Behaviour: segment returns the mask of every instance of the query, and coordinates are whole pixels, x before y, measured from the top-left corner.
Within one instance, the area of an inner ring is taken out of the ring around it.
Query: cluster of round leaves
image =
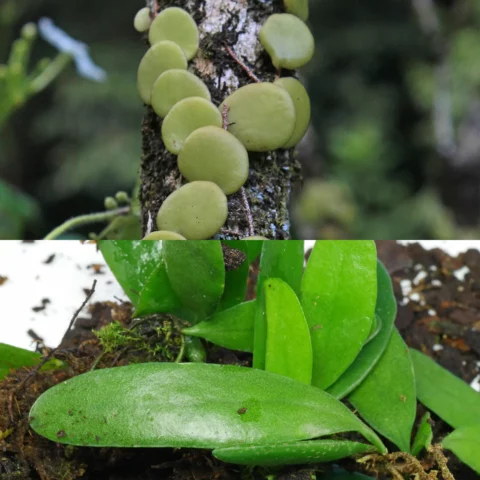
[[[178,156],[178,167],[183,177],[189,182],[171,194],[160,207],[156,220],[158,231],[148,237],[158,239],[206,239],[216,235],[225,223],[228,215],[227,196],[239,191],[247,181],[249,169],[248,151],[263,152],[294,147],[305,136],[310,120],[310,102],[308,94],[302,84],[294,77],[278,78],[274,83],[260,82],[242,87],[234,92],[218,107],[212,103],[210,92],[202,80],[187,70],[189,61],[195,57],[199,47],[199,33],[196,23],[189,13],[180,8],[170,7],[160,12],[153,21],[147,8],[140,10],[135,17],[134,26],[138,31],[147,32],[151,46],[139,64],[137,83],[141,98],[163,120],[161,128],[162,139],[167,150]],[[306,64],[312,58],[314,51],[313,36],[304,22],[308,16],[308,0],[285,0],[285,7],[288,13],[271,15],[260,31],[260,41],[269,54],[276,68],[293,70]]]

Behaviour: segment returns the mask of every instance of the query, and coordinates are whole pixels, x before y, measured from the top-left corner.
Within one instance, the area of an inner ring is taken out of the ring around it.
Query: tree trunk
[[[202,79],[210,90],[213,102],[218,105],[232,92],[252,81],[242,67],[226,52],[226,46],[230,47],[241,60],[249,66],[262,81],[273,81],[276,71],[258,39],[260,28],[271,14],[283,11],[281,0],[165,0],[159,4],[161,8],[174,6],[186,9],[194,18],[200,30],[200,49],[197,57],[190,62],[190,70]],[[250,162],[249,178],[245,186],[245,191],[251,213],[254,234],[264,236],[270,239],[290,239],[290,220],[288,210],[289,197],[294,184],[300,180],[300,167],[293,150],[279,150],[274,152],[262,153],[249,152]],[[151,108],[147,107],[142,130],[143,142],[143,155],[141,169],[141,183],[140,196],[142,227],[144,235],[151,224],[156,231],[155,221],[157,213],[165,198],[182,185],[183,179],[177,167],[177,157],[166,150],[160,135],[161,119],[157,117]],[[248,208],[241,191],[228,197],[229,215],[225,225],[216,237],[222,239],[239,239],[250,235]],[[153,0],[147,0],[147,5],[153,9]]]

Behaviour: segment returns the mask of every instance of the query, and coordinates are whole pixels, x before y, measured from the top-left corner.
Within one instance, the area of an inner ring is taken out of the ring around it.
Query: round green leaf
[[[265,305],[267,329],[265,359],[265,370],[274,373],[280,374],[309,385],[312,377],[312,352],[309,328],[299,301],[295,293],[289,285],[280,279],[270,278],[264,284]]]
[[[385,268],[380,261],[377,261],[377,297],[375,311],[375,316],[378,317],[381,328],[377,335],[367,344],[363,348],[353,362],[335,383],[328,388],[327,392],[339,399],[344,397],[356,388],[367,376],[376,364],[383,354],[389,342],[395,319],[397,310],[397,305],[390,276]]]
[[[394,328],[388,345],[383,355],[374,368],[367,377],[360,385],[348,398],[360,415],[364,419],[376,430],[399,447],[401,451],[409,452],[411,435],[416,413],[416,397],[414,373],[408,349],[398,331]]]
[[[282,68],[293,70],[301,67],[308,63],[312,58],[315,50],[315,44],[313,36],[306,24],[296,16],[289,14],[274,14],[269,17],[260,31],[260,41],[270,56],[274,65],[277,69]]]
[[[151,105],[151,97],[154,84],[159,76],[166,71],[170,69],[181,69],[186,70],[187,66],[187,61],[180,47],[175,43],[169,41],[165,41],[154,45],[146,52],[140,63],[137,76],[137,84],[138,90],[142,99],[147,105]]]
[[[182,236],[174,232],[164,231],[157,231],[149,234],[144,237],[143,240],[176,240],[187,240]]]
[[[167,149],[178,156],[186,139],[196,130],[205,126],[213,126],[222,127],[222,117],[220,113],[213,103],[203,98],[197,97],[191,97],[182,100],[173,106],[167,115],[162,125],[162,139]]]
[[[309,14],[309,0],[284,0],[284,4],[287,12],[291,14],[295,15],[305,22],[308,20]]]
[[[325,389],[334,383],[354,361],[368,337],[374,316],[377,293],[377,264],[375,243],[371,241],[337,241],[317,241],[309,258],[302,281],[301,301],[310,330],[314,354],[312,384],[320,388]]]
[[[371,452],[375,450],[371,445],[356,442],[337,440],[315,440],[311,441],[304,441],[292,443],[286,443],[275,445],[250,446],[242,447],[232,447],[214,450],[213,455],[221,461],[243,465],[272,466],[303,464],[329,462],[356,454]]]
[[[202,80],[187,70],[176,69],[168,70],[158,77],[153,87],[151,99],[152,107],[157,114],[162,118],[166,116],[173,106],[183,99],[191,97],[200,97],[210,101],[211,97],[209,90]]]
[[[222,249],[219,241],[182,242],[168,241],[164,243],[164,255],[168,277],[173,289],[181,300],[182,304],[197,314],[197,318],[204,318],[213,313],[223,293],[225,285],[225,268]]]
[[[230,133],[220,127],[208,126],[195,130],[185,141],[178,157],[178,167],[183,176],[190,181],[203,180],[212,182],[219,186],[227,196],[236,192],[245,184],[248,177],[249,169],[249,160],[247,151],[241,142]]]
[[[311,105],[309,96],[305,88],[300,81],[292,77],[287,77],[276,80],[275,84],[286,89],[292,99],[295,107],[296,117],[296,121],[293,133],[290,140],[282,147],[286,149],[292,148],[298,144],[302,140],[306,133],[310,124],[311,116]]]
[[[166,40],[174,42],[181,47],[187,59],[190,60],[195,56],[199,46],[199,34],[197,26],[191,15],[183,9],[175,7],[171,7],[163,10],[159,13],[151,25],[149,32],[149,42],[153,45]]]
[[[171,194],[164,202],[159,210],[156,222],[159,230],[175,231],[186,238],[192,240],[198,240],[207,239],[216,235],[225,223],[228,215],[227,198],[221,189],[211,182],[198,181],[185,185]]]
[[[243,143],[247,150],[261,152],[279,149],[289,141],[292,136],[296,121],[295,106],[288,92],[283,88],[271,83],[257,83],[241,87],[224,100],[218,109],[223,113],[225,104],[228,108],[228,119],[229,125],[228,130]]]
[[[43,393],[31,408],[30,425],[38,433],[55,442],[77,445],[123,447],[177,447],[210,448],[273,444],[321,437],[347,431],[357,431],[382,452],[387,452],[378,436],[341,403],[321,390],[284,377],[255,369],[228,365],[202,364],[147,363],[95,371],[80,375],[57,385]]]
[[[150,10],[147,6],[138,11],[134,19],[134,28],[139,32],[144,32],[148,31],[152,23],[152,20],[150,16]]]

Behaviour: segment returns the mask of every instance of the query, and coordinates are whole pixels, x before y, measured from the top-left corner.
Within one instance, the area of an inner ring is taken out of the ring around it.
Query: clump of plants
[[[226,196],[242,190],[247,213],[249,209],[244,189],[250,168],[248,152],[265,152],[273,150],[293,148],[304,137],[310,122],[310,100],[303,85],[293,76],[282,77],[282,69],[292,71],[308,63],[314,54],[314,38],[305,23],[308,17],[308,1],[297,2],[285,0],[286,13],[272,15],[265,23],[260,33],[260,41],[270,56],[279,78],[273,83],[263,82],[249,71],[249,75],[256,83],[244,86],[233,92],[218,106],[212,103],[210,92],[202,80],[188,70],[188,62],[197,55],[199,47],[199,31],[191,15],[181,8],[172,7],[148,15],[144,8],[135,17],[135,26],[140,33],[148,30],[150,47],[139,64],[137,83],[141,98],[162,119],[161,136],[167,150],[178,156],[178,167],[186,182],[209,182],[219,187]],[[210,203],[210,208],[223,214],[210,213],[207,209],[202,216],[197,215],[202,203],[199,192],[189,189],[189,205],[199,203],[194,208],[185,209],[183,201],[184,194],[178,195],[185,185],[170,195],[161,206],[156,219],[157,229],[171,231],[190,239],[206,239],[216,235],[226,222],[228,214],[223,216],[226,197],[218,195]],[[173,209],[183,211],[182,218],[175,222],[165,221],[165,211]],[[226,49],[242,67],[246,68],[231,50]],[[250,220],[251,236],[255,236]]]
[[[185,348],[176,363],[156,362],[95,371],[72,378],[42,394],[31,410],[31,428],[52,441],[74,445],[129,447],[183,447],[211,449],[218,459],[235,464],[270,467],[328,462],[351,456],[369,471],[397,479],[409,474],[418,478],[451,478],[440,444],[433,444],[429,413],[415,425],[417,400],[451,426],[454,431],[439,441],[479,474],[478,445],[480,438],[480,395],[419,351],[408,349],[395,327],[396,304],[389,275],[377,259],[374,241],[318,241],[305,267],[303,241],[274,242],[248,241],[165,242],[99,242],[100,250],[135,307],[137,317],[166,312],[182,324]],[[203,339],[225,348],[252,353],[252,367],[205,364],[205,344]],[[245,301],[249,267],[260,256],[255,300]]]

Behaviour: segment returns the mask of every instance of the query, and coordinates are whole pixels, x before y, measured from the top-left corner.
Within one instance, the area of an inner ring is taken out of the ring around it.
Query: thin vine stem
[[[90,214],[79,216],[66,221],[65,223],[56,228],[45,237],[44,240],[53,240],[65,233],[73,229],[94,223],[106,222],[112,220],[117,217],[130,213],[131,206],[109,211]]]
[[[59,53],[49,64],[44,71],[31,81],[29,89],[33,93],[39,93],[51,84],[70,63],[71,63],[72,59],[71,55],[64,53]]]

